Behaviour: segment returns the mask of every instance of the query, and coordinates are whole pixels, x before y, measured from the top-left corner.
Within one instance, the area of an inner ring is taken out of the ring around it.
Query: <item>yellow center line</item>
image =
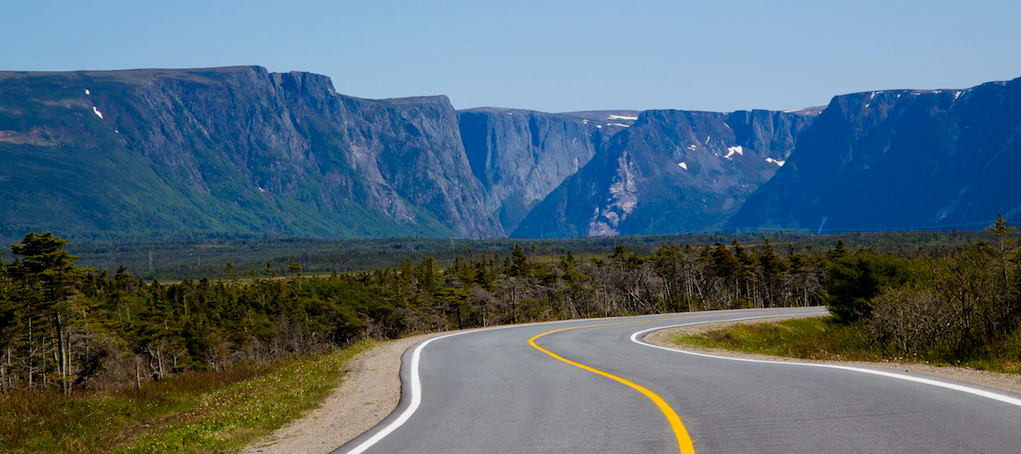
[[[639,392],[652,401],[660,410],[668,420],[677,440],[679,452],[683,454],[694,454],[695,452],[691,438],[676,412],[660,397],[648,389],[627,380],[562,357],[537,345],[535,341],[539,338],[554,333],[576,329],[647,322],[648,320],[641,321],[609,323],[563,328],[550,331],[537,335],[529,339],[529,344],[538,350],[558,360],[587,371],[613,380],[629,387]],[[685,319],[690,317],[679,317],[677,318],[659,319],[654,321]]]

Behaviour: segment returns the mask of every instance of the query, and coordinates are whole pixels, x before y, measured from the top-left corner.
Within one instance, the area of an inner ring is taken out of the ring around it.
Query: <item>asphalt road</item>
[[[591,320],[517,326],[474,331],[434,339],[408,350],[402,370],[404,389],[401,406],[379,426],[335,451],[386,454],[409,453],[672,453],[696,451],[700,453],[1021,453],[1021,396],[994,391],[939,379],[929,382],[902,371],[884,369],[896,375],[879,375],[865,371],[782,363],[750,362],[685,354],[640,344],[635,333],[655,327],[822,311],[818,308],[710,312]],[[671,411],[680,419],[671,424]]]

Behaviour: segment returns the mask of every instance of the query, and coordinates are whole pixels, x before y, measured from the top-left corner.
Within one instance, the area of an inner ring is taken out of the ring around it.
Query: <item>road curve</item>
[[[399,409],[373,429],[339,448],[335,453],[677,453],[682,452],[715,453],[1018,453],[1021,441],[1021,396],[938,379],[923,379],[882,369],[860,370],[785,363],[752,362],[686,354],[641,344],[638,333],[661,327],[825,311],[821,307],[703,312],[521,325],[456,333],[427,340],[406,352],[402,369],[403,396]],[[677,414],[682,431],[671,420],[667,409]]]

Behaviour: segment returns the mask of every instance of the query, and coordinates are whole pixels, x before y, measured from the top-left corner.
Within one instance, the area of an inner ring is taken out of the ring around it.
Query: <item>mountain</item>
[[[1017,169],[1021,168],[1021,78],[1006,82],[987,83],[965,90],[894,90],[859,93],[835,97],[800,139],[796,150],[775,177],[756,191],[727,225],[733,229],[822,229],[835,231],[922,228],[981,228],[1001,213],[1010,218],[1021,212],[1021,194],[1018,190]]]
[[[505,231],[513,231],[521,220],[553,190],[587,163],[600,147],[604,146],[613,134],[631,125],[637,118],[637,111],[608,111],[555,114],[523,110],[496,108],[477,108],[458,112],[458,123],[466,154],[474,176],[482,183],[487,211],[498,216]]]
[[[512,237],[551,237],[606,236],[704,231],[716,228],[740,207],[746,197],[767,180],[782,166],[794,147],[798,137],[814,120],[813,114],[763,111],[739,111],[732,114],[670,110],[643,111],[631,127],[618,133],[577,173],[566,180],[529,214],[512,233]]]
[[[51,230],[71,239],[176,240],[230,237],[529,237],[603,236],[778,228],[839,230],[980,227],[1001,212],[1009,219],[1021,212],[1021,199],[1014,183],[1014,170],[1021,165],[1021,79],[985,84],[966,90],[891,90],[836,96],[828,106],[781,112],[758,110],[723,113],[670,110],[547,113],[494,107],[456,111],[444,96],[375,100],[338,95],[328,77],[303,72],[271,73],[259,66],[222,68],[57,72],[0,72],[0,241],[16,241],[27,232]]]
[[[146,70],[54,73],[0,72],[0,233],[0,237],[15,238],[29,231],[53,230],[69,237],[162,237],[233,234],[333,237],[422,236],[503,237],[498,219],[486,208],[483,189],[471,170],[461,142],[456,113],[445,96],[371,101],[337,94],[327,77],[306,73],[271,74],[259,66],[185,70]]]

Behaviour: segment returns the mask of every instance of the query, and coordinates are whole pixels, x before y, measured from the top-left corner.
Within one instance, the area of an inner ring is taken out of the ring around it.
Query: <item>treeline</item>
[[[1018,331],[1021,327],[1021,256],[1014,230],[1000,217],[989,230],[993,240],[978,243],[960,252],[944,256],[920,256],[908,257],[863,250],[838,256],[827,265],[827,303],[836,323],[859,330],[869,343],[887,356],[914,358],[950,363],[986,358],[997,358],[1006,352],[1021,352],[1021,344],[1007,345],[1021,340]]]
[[[80,268],[65,248],[68,242],[51,234],[28,234],[10,249],[13,261],[0,260],[0,391],[29,389],[90,390],[131,386],[187,370],[223,370],[234,365],[267,362],[317,352],[365,338],[395,338],[415,333],[563,319],[736,308],[829,305],[837,323],[857,328],[874,345],[897,355],[950,360],[993,348],[1021,327],[1021,255],[1011,228],[1001,220],[990,231],[989,239],[965,247],[905,248],[897,252],[880,252],[867,248],[850,249],[840,241],[825,250],[808,245],[724,242],[698,245],[662,244],[645,253],[621,243],[599,254],[550,254],[533,246],[514,246],[510,253],[464,251],[442,268],[433,258],[402,261],[398,266],[354,273],[306,276],[298,261],[241,271],[228,263],[221,279],[187,279],[172,284],[145,280],[121,267],[115,272]]]
[[[109,389],[135,385],[186,370],[221,370],[232,365],[271,361],[311,353],[365,338],[394,338],[414,333],[547,320],[732,308],[822,304],[825,263],[846,251],[841,244],[826,253],[810,248],[800,250],[791,245],[777,248],[767,242],[754,246],[718,243],[699,247],[664,245],[645,255],[618,244],[611,254],[582,259],[569,252],[552,258],[518,246],[508,255],[467,253],[442,270],[431,257],[415,262],[407,259],[397,267],[349,274],[303,277],[299,263],[291,262],[282,277],[273,266],[241,273],[228,264],[224,280],[197,279],[165,284],[144,281],[122,267],[114,273],[79,268],[65,248],[66,241],[47,233],[27,235],[10,249],[15,258],[10,264],[0,260],[0,388],[5,392],[24,389]]]
[[[688,245],[700,250],[706,245],[739,243],[746,245],[768,242],[778,245],[796,244],[799,248],[826,250],[841,241],[854,250],[864,247],[883,253],[918,248],[926,251],[961,250],[976,242],[989,239],[988,232],[949,231],[857,232],[815,235],[815,234],[781,232],[762,234],[732,234],[726,233],[615,237],[611,238],[511,239],[426,239],[404,238],[372,239],[322,239],[210,238],[193,242],[173,242],[119,243],[72,240],[68,250],[81,258],[79,263],[113,273],[123,264],[134,273],[147,279],[172,280],[228,277],[224,265],[232,262],[241,274],[260,275],[267,263],[279,274],[287,272],[288,260],[299,262],[306,274],[327,274],[397,267],[405,260],[420,261],[431,256],[439,266],[450,267],[456,258],[467,258],[466,252],[469,248],[477,255],[483,253],[509,255],[516,244],[527,249],[531,258],[560,256],[570,251],[579,257],[608,256],[618,244],[644,255],[650,255],[663,246]],[[0,257],[6,257],[5,251],[0,250]]]

